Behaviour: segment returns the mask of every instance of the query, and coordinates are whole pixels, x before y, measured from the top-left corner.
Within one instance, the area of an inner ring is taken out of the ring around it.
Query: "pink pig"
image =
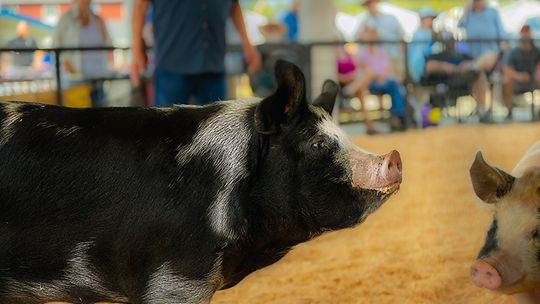
[[[472,280],[477,286],[507,294],[512,294],[518,304],[540,303],[540,142],[536,142],[518,163],[510,174],[503,171],[486,163],[481,153],[477,154],[476,158],[470,169],[470,175],[475,193],[483,201],[494,206],[494,216],[484,244],[470,270]]]

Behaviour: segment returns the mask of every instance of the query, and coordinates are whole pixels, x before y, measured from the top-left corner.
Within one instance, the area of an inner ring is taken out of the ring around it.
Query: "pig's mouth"
[[[382,201],[386,200],[390,197],[398,192],[400,188],[401,182],[396,182],[380,187],[352,187],[361,190],[367,190],[371,192],[376,196]]]
[[[401,182],[396,182],[389,185],[383,187],[371,189],[369,190],[375,190],[380,194],[383,196],[390,196],[394,194],[399,190]]]

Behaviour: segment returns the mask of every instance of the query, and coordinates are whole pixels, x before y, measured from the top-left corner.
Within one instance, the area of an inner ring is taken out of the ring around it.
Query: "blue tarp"
[[[30,26],[35,27],[46,30],[53,31],[54,27],[44,23],[39,20],[34,19],[29,17],[14,13],[9,10],[5,9],[0,9],[0,18],[5,18],[12,19],[15,21],[26,21]]]

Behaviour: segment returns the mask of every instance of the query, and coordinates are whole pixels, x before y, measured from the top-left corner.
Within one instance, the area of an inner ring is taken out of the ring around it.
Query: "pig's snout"
[[[470,271],[471,279],[476,286],[493,290],[500,290],[508,288],[523,278],[524,274],[520,260],[514,257],[503,254],[495,256],[497,257],[489,256],[478,259],[471,265]]]
[[[502,284],[502,278],[496,268],[483,260],[476,260],[472,265],[470,269],[471,278],[475,285],[482,288],[487,288],[493,290],[499,288]]]
[[[388,185],[390,185],[402,182],[402,163],[400,155],[398,151],[394,150],[386,155],[383,162],[382,166],[381,175]]]
[[[357,187],[365,189],[374,189],[389,192],[394,192],[402,181],[402,164],[399,152],[395,151],[395,150],[383,156],[380,156],[353,151],[348,155],[348,159],[351,165],[352,171],[352,183],[353,187]]]

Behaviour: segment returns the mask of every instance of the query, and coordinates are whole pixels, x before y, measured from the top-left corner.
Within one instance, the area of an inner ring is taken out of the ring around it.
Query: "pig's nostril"
[[[491,289],[496,289],[500,287],[502,283],[502,277],[494,267],[490,264],[483,260],[477,260],[471,266],[470,271],[470,275],[474,283],[479,287]]]

